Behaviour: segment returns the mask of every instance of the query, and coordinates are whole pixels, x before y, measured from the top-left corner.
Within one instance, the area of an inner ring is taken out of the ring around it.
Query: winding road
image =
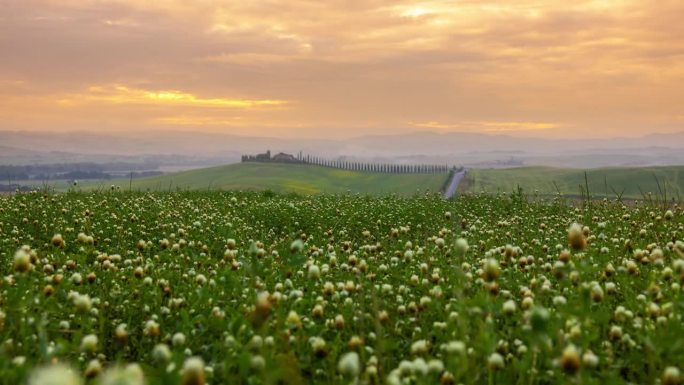
[[[466,172],[465,167],[459,171],[454,173],[449,183],[449,185],[443,195],[444,199],[449,199],[453,197],[456,193],[459,184],[463,177],[465,176]]]

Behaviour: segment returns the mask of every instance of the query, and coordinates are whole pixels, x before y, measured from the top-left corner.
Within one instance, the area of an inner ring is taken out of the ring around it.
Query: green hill
[[[515,191],[518,185],[528,194],[537,191],[541,194],[555,194],[559,189],[563,194],[572,195],[580,195],[580,185],[585,185],[585,170],[578,169],[566,169],[542,167],[523,167],[507,169],[473,169],[468,171],[467,179],[460,187],[460,191],[480,192]],[[684,193],[684,166],[668,166],[670,167],[616,168],[607,168],[586,170],[586,175],[592,196],[602,196],[615,197],[615,192],[624,193],[623,198],[641,198],[643,193],[659,194],[661,190],[667,192],[668,198],[673,197],[677,200],[678,194]]]
[[[205,190],[210,189],[271,190],[279,192],[294,192],[302,194],[333,193],[344,193],[348,192],[375,195],[397,194],[407,196],[420,192],[431,191],[436,192],[441,189],[447,178],[447,174],[396,174],[350,171],[307,165],[268,163],[241,163],[193,170],[159,176],[132,180],[132,190],[146,191]],[[565,196],[580,196],[580,185],[585,185],[585,170],[542,167],[522,167],[503,169],[470,169],[458,189],[459,193],[470,192],[514,192],[519,185],[525,193],[532,194],[536,191],[542,195],[556,194],[559,189]],[[642,198],[642,192],[657,195],[666,190],[668,198],[678,199],[680,194],[684,193],[684,166],[644,167],[590,169],[586,171],[590,192],[593,197],[615,197],[615,192],[622,193],[624,198]],[[112,184],[126,190],[130,187],[128,179],[99,181],[82,181],[80,188],[84,190],[108,189]],[[65,181],[51,183],[57,191],[65,191],[68,187]]]
[[[180,189],[199,190],[214,189],[271,190],[281,192],[294,192],[304,194],[329,193],[343,193],[347,192],[376,195],[395,193],[406,196],[427,190],[435,192],[439,191],[447,178],[447,174],[393,174],[350,171],[307,165],[266,163],[242,163],[187,171],[154,177],[132,180],[132,190],[166,191]],[[129,180],[115,180],[83,184],[82,188],[87,189],[107,188],[111,185],[117,185],[124,189],[129,189]]]

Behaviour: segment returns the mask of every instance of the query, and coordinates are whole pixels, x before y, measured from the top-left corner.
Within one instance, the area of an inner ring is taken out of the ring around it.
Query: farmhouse
[[[272,160],[278,162],[297,162],[298,160],[292,155],[281,152],[273,156]]]
[[[267,150],[266,153],[258,154],[255,157],[257,161],[267,161],[271,160],[271,154],[270,150]]]
[[[281,152],[271,157],[271,152],[272,151],[268,150],[264,153],[253,155],[242,155],[242,162],[268,162],[291,163],[301,163],[302,161],[293,155]]]

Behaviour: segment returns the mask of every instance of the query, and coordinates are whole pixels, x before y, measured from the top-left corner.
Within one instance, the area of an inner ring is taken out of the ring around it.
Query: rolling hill
[[[293,192],[303,194],[334,193],[356,193],[374,195],[398,194],[404,196],[427,191],[438,192],[444,186],[447,174],[393,174],[350,171],[307,165],[267,163],[240,163],[192,170],[133,180],[131,184],[128,179],[96,181],[82,181],[80,188],[84,190],[108,189],[113,184],[125,190],[129,188],[140,191],[210,190],[227,190],[232,189],[285,192]],[[475,192],[514,192],[519,185],[526,194],[553,195],[558,191],[567,196],[578,196],[580,187],[585,184],[585,169],[538,167],[521,167],[501,169],[469,169],[458,189],[458,193]],[[642,198],[642,192],[656,195],[665,190],[668,197],[678,199],[684,191],[684,166],[667,166],[663,167],[635,167],[588,169],[586,173],[591,196],[614,198],[618,192],[625,198]],[[69,186],[63,181],[54,181],[51,185],[58,191],[66,191]]]
[[[579,186],[585,184],[585,170],[541,167],[523,167],[506,169],[475,169],[469,170],[466,181],[460,187],[460,191],[481,192],[514,191],[519,185],[527,194],[537,191],[541,194],[555,194],[559,189],[562,194],[573,195],[579,195]],[[616,197],[615,192],[620,193],[626,198],[642,198],[642,193],[649,193],[658,194],[661,190],[666,191],[668,196],[677,199],[678,195],[684,193],[684,166],[660,167],[604,168],[587,170],[586,175],[591,195],[598,196]]]
[[[427,191],[438,192],[447,178],[447,174],[392,174],[351,171],[306,165],[266,163],[240,163],[222,166],[199,169],[154,177],[132,180],[131,188],[135,190],[166,191],[180,189],[196,190],[216,189],[271,190],[279,192],[294,192],[304,194],[331,193],[343,193],[348,192],[375,195],[396,194],[407,196]],[[128,180],[114,180],[96,183],[92,182],[82,185],[83,189],[96,189],[114,184],[126,189],[130,186]]]

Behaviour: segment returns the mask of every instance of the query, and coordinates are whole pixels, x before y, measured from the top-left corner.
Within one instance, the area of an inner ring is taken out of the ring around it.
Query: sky
[[[556,138],[634,137],[651,133],[684,132],[684,1],[678,0],[521,0],[463,1],[321,0],[139,0],[0,0],[0,130],[121,132],[143,130],[201,131],[253,136],[343,138],[372,134],[390,134],[420,131],[445,132],[456,131]]]

